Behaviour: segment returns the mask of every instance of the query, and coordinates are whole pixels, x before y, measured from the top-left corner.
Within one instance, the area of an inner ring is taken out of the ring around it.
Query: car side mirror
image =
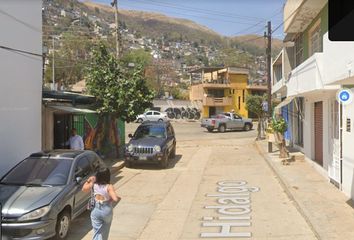
[[[77,184],[80,184],[82,182],[83,178],[81,177],[76,177],[76,179],[75,180]]]
[[[134,136],[132,134],[128,134],[128,137],[131,138]]]

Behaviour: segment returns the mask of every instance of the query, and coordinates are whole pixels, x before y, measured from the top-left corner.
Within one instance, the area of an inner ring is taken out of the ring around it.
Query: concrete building
[[[41,150],[41,114],[42,68],[42,1],[40,0],[23,1],[17,0],[10,1],[0,1],[0,9],[4,12],[0,14],[1,46],[11,48],[11,49],[0,48],[0,70],[1,74],[0,89],[0,150],[1,154],[0,167],[0,177],[18,162],[33,152]]]
[[[205,67],[190,72],[191,76],[195,74],[199,73],[200,79],[198,80],[194,79],[193,83],[191,83],[190,97],[190,101],[201,102],[203,107],[202,112],[202,117],[208,117],[219,113],[231,111],[232,109],[236,112],[245,117],[248,117],[248,112],[246,109],[246,97],[248,93],[248,79],[249,73],[248,69],[231,67],[226,68],[220,67]]]
[[[354,116],[354,104],[340,105],[337,100],[337,93],[342,88],[351,88],[354,84],[354,77],[352,77],[354,56],[354,42],[331,42],[328,38],[328,4],[326,0],[287,0],[284,10],[284,18],[285,22],[284,29],[286,36],[284,40],[286,46],[278,56],[273,63],[273,96],[284,100],[276,107],[276,111],[288,121],[290,135],[288,136],[289,144],[303,152],[308,159],[313,159],[315,168],[328,178],[334,184],[344,191],[347,196],[354,198],[354,159],[351,148],[354,142],[354,136],[352,132],[352,120]]]

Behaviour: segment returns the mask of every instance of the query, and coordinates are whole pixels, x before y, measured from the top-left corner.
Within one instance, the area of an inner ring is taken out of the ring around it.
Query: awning
[[[288,97],[277,105],[274,109],[275,114],[276,114],[280,115],[281,113],[281,108],[289,104],[295,97],[296,96],[292,96]]]
[[[69,113],[85,113],[83,114],[92,113],[96,113],[96,111],[89,109],[77,108],[69,106],[62,106],[58,105],[56,106],[48,106],[48,107],[53,109],[58,110]]]

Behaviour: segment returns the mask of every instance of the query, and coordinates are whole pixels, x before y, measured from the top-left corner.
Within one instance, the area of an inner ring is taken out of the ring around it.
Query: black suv
[[[174,130],[170,122],[143,122],[137,129],[133,135],[130,134],[128,135],[131,139],[126,146],[125,155],[125,164],[128,168],[134,163],[139,162],[159,163],[162,168],[167,168],[168,164],[170,158],[174,158],[176,153],[176,140]]]

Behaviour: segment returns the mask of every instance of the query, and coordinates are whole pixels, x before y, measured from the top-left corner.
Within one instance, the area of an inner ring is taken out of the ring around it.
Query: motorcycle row
[[[170,107],[165,110],[165,111],[167,114],[168,118],[173,119],[182,119],[195,120],[199,120],[201,117],[201,110],[198,109],[194,107],[192,108],[188,107],[184,108],[184,107],[179,108],[173,107],[174,108]]]

